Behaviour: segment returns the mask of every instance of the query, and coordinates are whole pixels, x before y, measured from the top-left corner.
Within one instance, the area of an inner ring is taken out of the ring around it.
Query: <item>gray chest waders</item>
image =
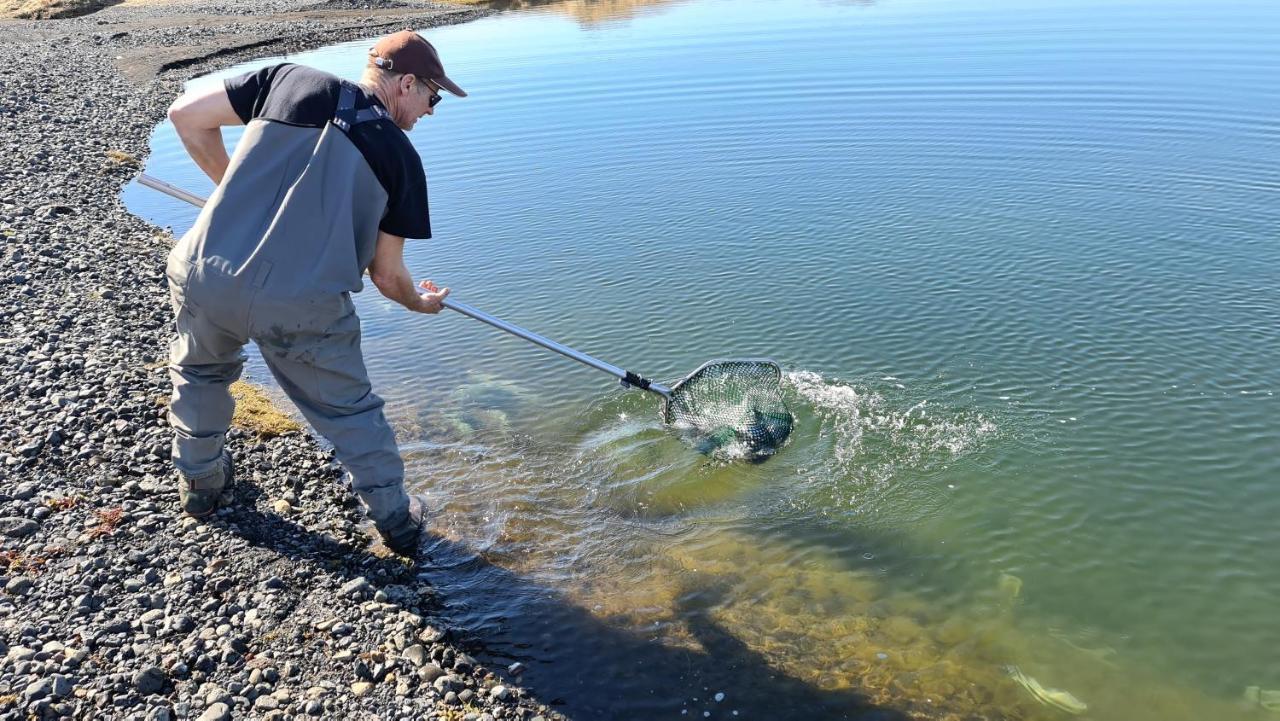
[[[383,415],[383,401],[372,392],[360,348],[360,325],[348,293],[359,286],[362,257],[371,256],[387,194],[347,135],[356,125],[388,117],[380,106],[356,110],[357,88],[344,81],[333,119],[325,128],[301,128],[257,119],[247,128],[224,181],[171,259],[169,273],[176,315],[170,363],[174,392],[169,416],[175,430],[174,461],[187,476],[207,475],[219,460],[234,406],[227,387],[241,374],[244,343],[255,340],[272,375],[315,430],[332,443],[371,519],[381,527],[395,527],[409,511],[403,484],[403,465],[392,430]]]

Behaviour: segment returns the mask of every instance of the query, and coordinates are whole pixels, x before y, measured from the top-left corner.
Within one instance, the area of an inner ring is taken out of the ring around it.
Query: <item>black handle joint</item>
[[[625,378],[621,380],[624,386],[635,386],[645,390],[649,390],[651,382],[647,379],[637,375],[634,372],[626,371]]]

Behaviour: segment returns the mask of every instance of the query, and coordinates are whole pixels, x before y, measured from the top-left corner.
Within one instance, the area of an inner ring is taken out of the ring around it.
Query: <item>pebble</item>
[[[346,583],[341,587],[340,592],[345,596],[355,598],[363,598],[371,587],[366,578],[362,576],[351,580]]]
[[[268,695],[257,696],[254,702],[254,708],[261,711],[268,711],[278,709],[280,706],[280,701],[275,697]]]
[[[225,690],[216,686],[214,686],[203,693],[205,697],[205,702],[207,706],[212,706],[220,703],[224,704],[229,703],[232,695]]]
[[[37,532],[41,526],[35,521],[27,518],[15,517],[0,518],[0,533],[13,538],[23,538],[31,535]]]
[[[134,685],[140,693],[145,695],[155,693],[163,688],[167,680],[163,670],[155,666],[149,666],[139,671],[134,675],[132,680]]]
[[[438,679],[446,675],[445,671],[439,666],[433,663],[428,663],[418,671],[418,676],[424,683],[433,684]]]
[[[198,719],[198,721],[228,721],[231,717],[231,710],[229,704],[220,702],[211,705],[204,711]]]
[[[6,592],[13,595],[24,595],[33,587],[33,580],[27,576],[15,576],[9,580],[5,587]]]
[[[66,697],[72,694],[74,687],[74,683],[71,678],[60,674],[56,674],[51,677],[51,690],[53,695],[59,697]]]
[[[29,702],[45,698],[51,694],[53,690],[53,685],[51,681],[47,679],[41,679],[27,685],[24,691],[23,695]]]
[[[421,644],[415,644],[405,649],[404,654],[404,658],[414,665],[419,667],[423,666],[427,663],[428,657],[426,650]]]

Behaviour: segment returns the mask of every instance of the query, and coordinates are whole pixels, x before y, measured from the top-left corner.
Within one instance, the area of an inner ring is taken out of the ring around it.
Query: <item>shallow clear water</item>
[[[1280,291],[1280,166],[1280,10],[1273,2],[1077,2],[694,0],[678,3],[561,4],[428,32],[469,99],[449,98],[411,134],[429,172],[435,240],[411,244],[410,267],[484,310],[641,373],[674,380],[713,356],[772,356],[783,364],[800,427],[780,455],[762,464],[720,463],[697,454],[662,429],[653,399],[461,316],[411,317],[370,290],[359,298],[370,370],[400,432],[413,483],[439,499],[442,536],[427,574],[497,656],[526,662],[525,683],[584,718],[856,717],[870,706],[936,718],[973,713],[1034,719],[1067,716],[1011,678],[1011,665],[1042,686],[1041,695],[1096,719],[1269,718],[1242,698],[1247,686],[1280,690],[1280,557]],[[204,193],[209,190],[165,123],[156,130],[147,172]],[[132,185],[124,198],[136,212],[182,232],[193,218],[183,205]],[[354,78],[367,40],[290,58]]]

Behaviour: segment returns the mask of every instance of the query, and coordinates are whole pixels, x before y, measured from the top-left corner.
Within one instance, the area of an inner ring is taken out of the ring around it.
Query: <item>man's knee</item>
[[[229,385],[240,377],[243,363],[238,362],[199,364],[186,364],[170,363],[169,368],[171,377],[176,387],[180,383],[199,385]]]

